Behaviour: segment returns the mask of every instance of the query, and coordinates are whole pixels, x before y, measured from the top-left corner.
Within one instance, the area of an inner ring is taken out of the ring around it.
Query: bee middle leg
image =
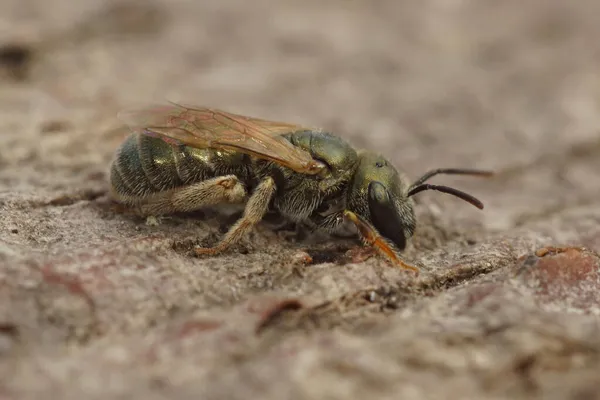
[[[233,244],[237,242],[261,220],[267,212],[269,204],[276,190],[275,182],[270,176],[259,183],[248,200],[243,215],[229,230],[220,242],[213,247],[208,248],[196,247],[195,252],[199,255],[214,255],[222,252]]]

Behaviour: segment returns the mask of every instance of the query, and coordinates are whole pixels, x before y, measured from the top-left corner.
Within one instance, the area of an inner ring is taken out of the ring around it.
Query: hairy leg
[[[222,252],[230,246],[238,241],[255,225],[261,220],[266,213],[270,202],[275,192],[276,188],[273,178],[268,177],[261,182],[252,193],[246,205],[243,216],[233,225],[218,244],[210,248],[203,248],[199,247],[195,248],[195,252],[200,255],[214,255]]]
[[[340,226],[345,219],[350,220],[356,227],[362,240],[367,247],[351,249],[347,254],[356,262],[363,261],[378,253],[388,260],[392,265],[418,273],[419,269],[402,261],[393,245],[381,236],[372,225],[368,223],[354,213],[347,210],[343,210],[324,216],[315,213],[310,219],[318,228],[323,229],[331,233]]]
[[[214,178],[188,186],[174,189],[154,194],[140,201],[136,199],[129,200],[123,199],[126,203],[132,203],[136,207],[139,214],[146,216],[151,216],[162,215],[177,212],[187,212],[196,210],[221,203],[238,203],[243,201],[246,196],[246,191],[243,185],[235,175],[229,175]]]
[[[348,210],[344,210],[344,216],[354,223],[358,230],[365,245],[372,247],[390,263],[395,267],[411,271],[419,274],[420,270],[416,267],[406,263],[399,257],[399,252],[390,241],[381,236],[374,227],[360,216]]]

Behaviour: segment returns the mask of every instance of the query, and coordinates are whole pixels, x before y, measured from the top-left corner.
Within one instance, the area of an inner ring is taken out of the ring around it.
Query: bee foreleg
[[[271,200],[275,192],[276,188],[274,181],[270,176],[261,182],[256,188],[248,200],[243,215],[229,230],[218,244],[210,248],[205,248],[199,247],[195,248],[196,254],[203,255],[215,255],[225,250],[231,245],[237,242],[254,226],[263,218],[267,211]]]
[[[412,271],[419,274],[420,270],[416,267],[406,263],[400,257],[392,243],[379,234],[375,228],[358,215],[351,211],[345,210],[342,214],[356,225],[364,244],[374,249],[385,258],[394,266],[404,269]]]
[[[192,185],[174,189],[155,194],[145,200],[139,207],[140,213],[147,216],[152,215],[152,216],[172,213],[175,212],[187,212],[196,210],[221,203],[237,203],[243,201],[246,195],[246,191],[244,187],[235,175],[229,175],[212,178]]]

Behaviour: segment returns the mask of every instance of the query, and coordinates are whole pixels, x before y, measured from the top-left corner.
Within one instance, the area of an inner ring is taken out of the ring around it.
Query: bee
[[[155,216],[178,212],[187,212],[222,203],[246,203],[243,214],[214,247],[197,247],[193,250],[199,255],[215,255],[223,252],[243,237],[272,209],[290,221],[305,223],[313,228],[333,232],[346,220],[355,225],[364,244],[379,253],[393,265],[419,273],[419,269],[401,260],[400,254],[415,231],[416,223],[412,196],[425,190],[435,190],[456,196],[483,210],[483,203],[471,195],[453,188],[425,183],[437,174],[454,174],[488,176],[492,172],[469,169],[442,168],[430,171],[412,183],[380,154],[364,150],[356,150],[347,142],[334,134],[293,124],[273,121],[239,115],[215,109],[173,103],[120,112],[119,118],[128,125],[132,132],[117,150],[110,168],[111,194],[116,201],[131,207],[142,216]]]

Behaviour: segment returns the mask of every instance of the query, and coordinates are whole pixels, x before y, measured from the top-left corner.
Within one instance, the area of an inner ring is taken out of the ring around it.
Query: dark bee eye
[[[402,217],[396,209],[390,194],[382,183],[374,181],[368,185],[368,203],[373,225],[384,237],[391,241],[397,246],[399,250],[403,250],[406,246],[406,240],[403,228],[405,224]]]
[[[375,164],[375,165],[377,168],[381,168],[385,165],[384,162],[378,161]]]

